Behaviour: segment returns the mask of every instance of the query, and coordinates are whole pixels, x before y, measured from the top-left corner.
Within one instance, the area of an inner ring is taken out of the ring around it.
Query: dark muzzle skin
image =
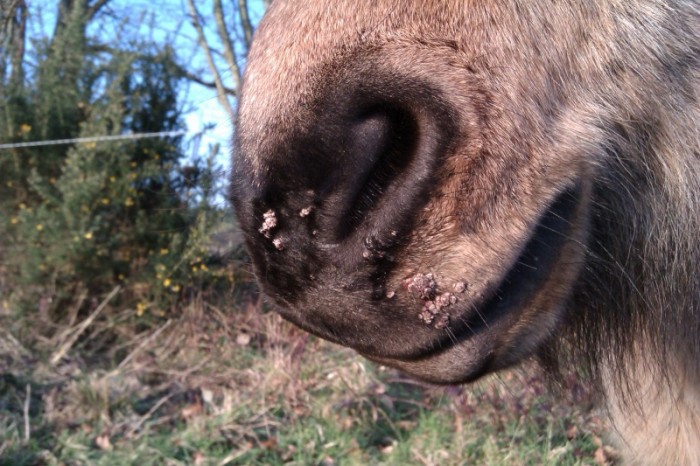
[[[380,33],[360,38],[351,30],[322,43],[315,43],[333,24],[319,18],[317,33],[295,52],[282,22],[307,21],[293,15],[288,2],[277,2],[257,33],[242,93],[235,145],[231,197],[261,288],[285,318],[316,335],[353,348],[370,358],[436,383],[465,382],[514,363],[533,352],[559,325],[571,284],[578,274],[588,215],[586,196],[590,188],[584,176],[563,176],[559,166],[576,164],[557,151],[554,158],[539,160],[532,146],[516,137],[535,128],[517,126],[517,112],[502,116],[493,113],[501,105],[478,72],[463,62],[464,52],[448,37],[429,45],[414,38],[393,40]],[[396,31],[388,30],[387,36],[411,32],[397,19]],[[548,170],[556,175],[538,181]]]
[[[353,88],[333,89],[314,103],[317,112],[306,128],[287,138],[269,155],[255,155],[268,161],[267,176],[254,186],[246,182],[251,169],[245,159],[237,160],[234,170],[233,200],[262,289],[278,304],[283,315],[307,330],[369,354],[413,357],[422,350],[400,338],[395,340],[387,334],[409,332],[427,344],[432,341],[432,329],[405,320],[404,297],[387,282],[406,247],[406,238],[415,226],[416,215],[425,205],[438,181],[436,174],[454,139],[455,127],[447,116],[449,110],[428,86],[417,82],[401,83],[401,89],[415,89],[411,96],[424,97],[418,102],[382,89],[385,77],[373,75]]]

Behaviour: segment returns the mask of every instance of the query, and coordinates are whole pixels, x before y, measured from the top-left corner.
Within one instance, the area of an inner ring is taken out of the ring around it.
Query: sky
[[[121,36],[151,35],[156,42],[174,43],[181,63],[193,70],[198,70],[198,74],[208,81],[212,80],[201,49],[197,44],[197,37],[188,17],[186,0],[162,0],[155,2],[144,0],[111,0],[103,13],[125,19],[124,23],[107,22],[91,31],[106,44]],[[231,143],[233,131],[232,123],[218,102],[214,90],[194,83],[183,84],[179,101],[186,110],[184,121],[189,131],[196,133],[213,124],[214,128],[205,132],[200,147],[206,149],[209,144],[220,143],[223,150],[218,161],[226,171],[230,168]],[[51,31],[55,24],[56,0],[30,0],[30,34],[41,35],[41,31]],[[210,0],[196,0],[196,4],[205,21],[206,31],[212,43],[217,43],[217,36],[213,33],[214,23],[211,14],[212,8]],[[251,0],[251,19],[256,25],[263,13],[262,0]],[[233,87],[230,72],[221,75],[228,87]],[[224,0],[225,8],[238,3],[233,0]],[[236,34],[232,26],[231,33]]]

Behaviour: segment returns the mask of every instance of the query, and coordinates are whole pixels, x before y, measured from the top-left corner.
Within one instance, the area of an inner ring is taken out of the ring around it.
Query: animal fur
[[[465,382],[537,354],[554,375],[560,363],[586,368],[604,395],[620,446],[629,464],[700,464],[700,2],[692,0],[438,1],[276,0],[259,28],[250,56],[239,112],[232,196],[260,282],[286,318],[321,336],[352,347],[368,357],[438,383]]]

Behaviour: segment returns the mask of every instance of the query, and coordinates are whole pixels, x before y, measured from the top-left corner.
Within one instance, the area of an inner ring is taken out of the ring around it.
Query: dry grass
[[[577,378],[571,376],[564,386],[565,402],[548,396],[545,384],[535,367],[503,373],[471,387],[438,388],[417,383],[394,371],[371,364],[349,350],[313,338],[281,320],[276,314],[264,312],[262,302],[251,294],[235,307],[214,305],[195,297],[181,314],[141,334],[120,336],[122,342],[97,356],[89,348],[105,348],[105,344],[91,345],[90,338],[98,340],[107,333],[106,327],[118,325],[119,317],[94,321],[81,327],[84,320],[58,332],[40,351],[24,347],[9,331],[0,331],[0,437],[0,464],[325,464],[607,464],[615,453],[600,440],[605,427],[592,410],[590,396]],[[82,328],[80,339],[69,337]],[[60,342],[73,342],[63,351]]]

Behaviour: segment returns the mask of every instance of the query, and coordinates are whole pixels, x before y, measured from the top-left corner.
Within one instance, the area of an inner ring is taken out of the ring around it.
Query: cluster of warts
[[[261,227],[258,231],[263,234],[266,238],[270,238],[272,230],[276,228],[277,224],[277,220],[275,212],[273,210],[269,210],[263,214],[263,222]]]
[[[456,282],[453,287],[454,293],[450,292],[438,293],[438,286],[433,274],[417,273],[403,281],[406,289],[413,297],[419,299],[424,303],[419,315],[420,321],[437,329],[446,328],[449,324],[450,318],[446,309],[458,302],[457,294],[465,292],[467,287],[465,282]],[[258,231],[267,239],[271,239],[275,249],[282,251],[285,247],[284,240],[280,237],[272,237],[273,230],[277,228],[278,222],[274,210],[270,209],[263,214],[263,222]],[[373,238],[366,238],[365,243],[364,259],[382,259],[387,258],[384,251],[385,246]],[[303,218],[311,215],[312,207],[300,209],[299,216]],[[391,290],[385,294],[389,300],[395,296],[395,291]],[[390,235],[397,236],[396,232],[392,230]]]
[[[279,237],[273,239],[272,236],[272,231],[276,228],[278,223],[275,212],[272,210],[267,210],[263,215],[263,222],[261,227],[258,231],[266,238],[271,239],[273,244],[276,249],[280,251],[285,248],[285,244],[283,239]]]
[[[446,292],[438,293],[438,286],[432,273],[425,274],[421,273],[417,273],[403,281],[408,292],[414,297],[423,301],[423,306],[418,316],[422,322],[428,325],[432,325],[437,329],[441,329],[446,328],[449,324],[449,315],[447,312],[447,308],[457,303],[459,300],[455,293],[462,293],[467,290],[464,282],[457,282],[453,287],[454,293],[450,292]]]
[[[277,250],[281,251],[285,249],[285,243],[284,239],[280,237],[272,238],[272,232],[278,226],[278,222],[275,211],[271,209],[263,213],[263,221],[261,226],[258,230],[266,239],[271,239],[274,246]],[[300,217],[304,218],[310,215],[313,209],[313,205],[300,210],[299,215]]]

